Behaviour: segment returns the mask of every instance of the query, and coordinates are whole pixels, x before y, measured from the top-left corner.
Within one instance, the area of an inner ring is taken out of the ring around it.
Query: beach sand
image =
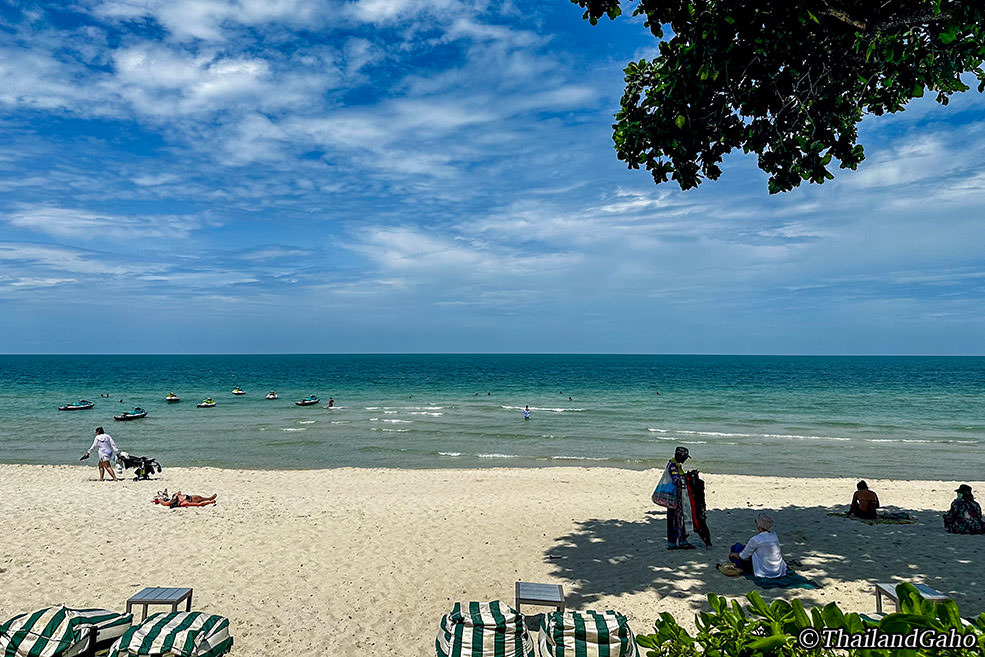
[[[747,579],[726,577],[714,570],[734,541],[745,542],[753,533],[753,518],[763,509],[773,514],[786,558],[804,562],[799,571],[823,584],[818,591],[761,591],[765,597],[799,597],[809,605],[837,600],[845,611],[873,611],[873,581],[920,581],[954,597],[966,617],[985,611],[985,594],[980,565],[985,562],[985,537],[945,534],[939,514],[951,504],[958,482],[867,480],[887,509],[909,511],[916,525],[871,525],[826,513],[845,510],[855,488],[855,479],[803,479],[707,475],[709,517],[715,548],[668,552],[665,548],[665,516],[648,498],[661,472],[569,467],[536,469],[247,471],[204,468],[167,468],[155,481],[99,483],[95,466],[0,466],[0,620],[54,603],[124,610],[126,598],[147,585],[194,587],[194,608],[227,616],[235,639],[234,655],[341,654],[383,647],[393,657],[431,655],[439,618],[458,600],[505,600],[512,605],[515,580],[562,583],[569,609],[611,608],[626,613],[635,632],[649,632],[658,613],[668,611],[693,628],[693,612],[707,608],[706,593],[739,596],[755,587]],[[150,503],[157,489],[218,495],[218,506],[169,510]],[[969,482],[977,492],[985,491],[984,482]]]

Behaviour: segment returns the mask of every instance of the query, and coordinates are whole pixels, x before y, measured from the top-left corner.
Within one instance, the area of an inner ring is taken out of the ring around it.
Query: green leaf
[[[678,128],[683,129],[686,123],[686,118],[682,115],[678,115],[675,120],[675,124],[676,124]]]
[[[914,88],[912,93],[913,97],[918,98],[923,97],[924,93],[924,87],[922,83],[917,83]]]
[[[763,652],[767,653],[772,652],[784,645],[792,638],[785,634],[781,634],[762,638],[752,642],[746,646],[747,649],[757,652]]]

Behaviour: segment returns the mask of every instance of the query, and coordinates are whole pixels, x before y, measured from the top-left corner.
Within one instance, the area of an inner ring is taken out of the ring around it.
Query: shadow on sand
[[[774,518],[785,558],[803,563],[796,571],[822,584],[822,590],[759,590],[766,598],[799,598],[808,606],[838,600],[838,591],[869,591],[874,582],[921,581],[955,599],[964,616],[976,615],[985,609],[985,579],[981,566],[985,561],[985,537],[945,534],[939,512],[909,512],[915,525],[869,525],[853,519],[827,516],[829,512],[846,510],[843,506],[788,507],[766,510]],[[709,510],[708,517],[714,548],[704,549],[699,538],[692,533],[689,540],[699,546],[692,550],[666,551],[665,514],[661,509],[648,512],[639,522],[595,518],[581,521],[576,531],[557,538],[544,559],[553,566],[553,574],[574,584],[565,588],[568,606],[577,609],[587,608],[604,596],[652,592],[656,601],[666,597],[688,599],[693,610],[707,609],[707,592],[733,597],[758,588],[744,577],[727,577],[715,570],[716,563],[726,561],[730,544],[747,541],[754,532],[754,517],[764,509],[728,508]],[[845,611],[873,611],[873,606]]]

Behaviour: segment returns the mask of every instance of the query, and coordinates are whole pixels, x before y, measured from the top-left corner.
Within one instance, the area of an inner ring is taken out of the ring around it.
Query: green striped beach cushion
[[[544,615],[540,628],[539,657],[635,657],[637,653],[635,639],[625,616],[614,611],[608,610],[603,612],[591,611],[578,612],[574,611],[549,613]]]
[[[110,650],[108,657],[156,656],[177,657],[219,657],[231,649],[233,640],[228,631],[228,619],[220,616],[196,612],[163,612],[152,615],[139,625],[128,630]]]
[[[101,609],[73,609],[62,606],[56,606],[17,616],[0,625],[0,657],[73,657],[87,650],[91,637],[97,644],[120,637],[132,624],[132,614],[121,614]]]
[[[505,603],[497,601],[487,602],[457,602],[451,612],[442,617],[435,644],[437,657],[534,657],[534,645],[525,626],[523,617]]]

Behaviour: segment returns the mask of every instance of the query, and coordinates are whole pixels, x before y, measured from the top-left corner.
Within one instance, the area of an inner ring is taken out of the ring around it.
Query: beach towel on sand
[[[745,577],[753,582],[758,586],[765,589],[777,588],[790,589],[798,588],[803,589],[816,589],[821,588],[820,584],[812,580],[810,580],[788,568],[784,576],[776,578],[765,578],[757,577],[752,574],[746,574]]]

